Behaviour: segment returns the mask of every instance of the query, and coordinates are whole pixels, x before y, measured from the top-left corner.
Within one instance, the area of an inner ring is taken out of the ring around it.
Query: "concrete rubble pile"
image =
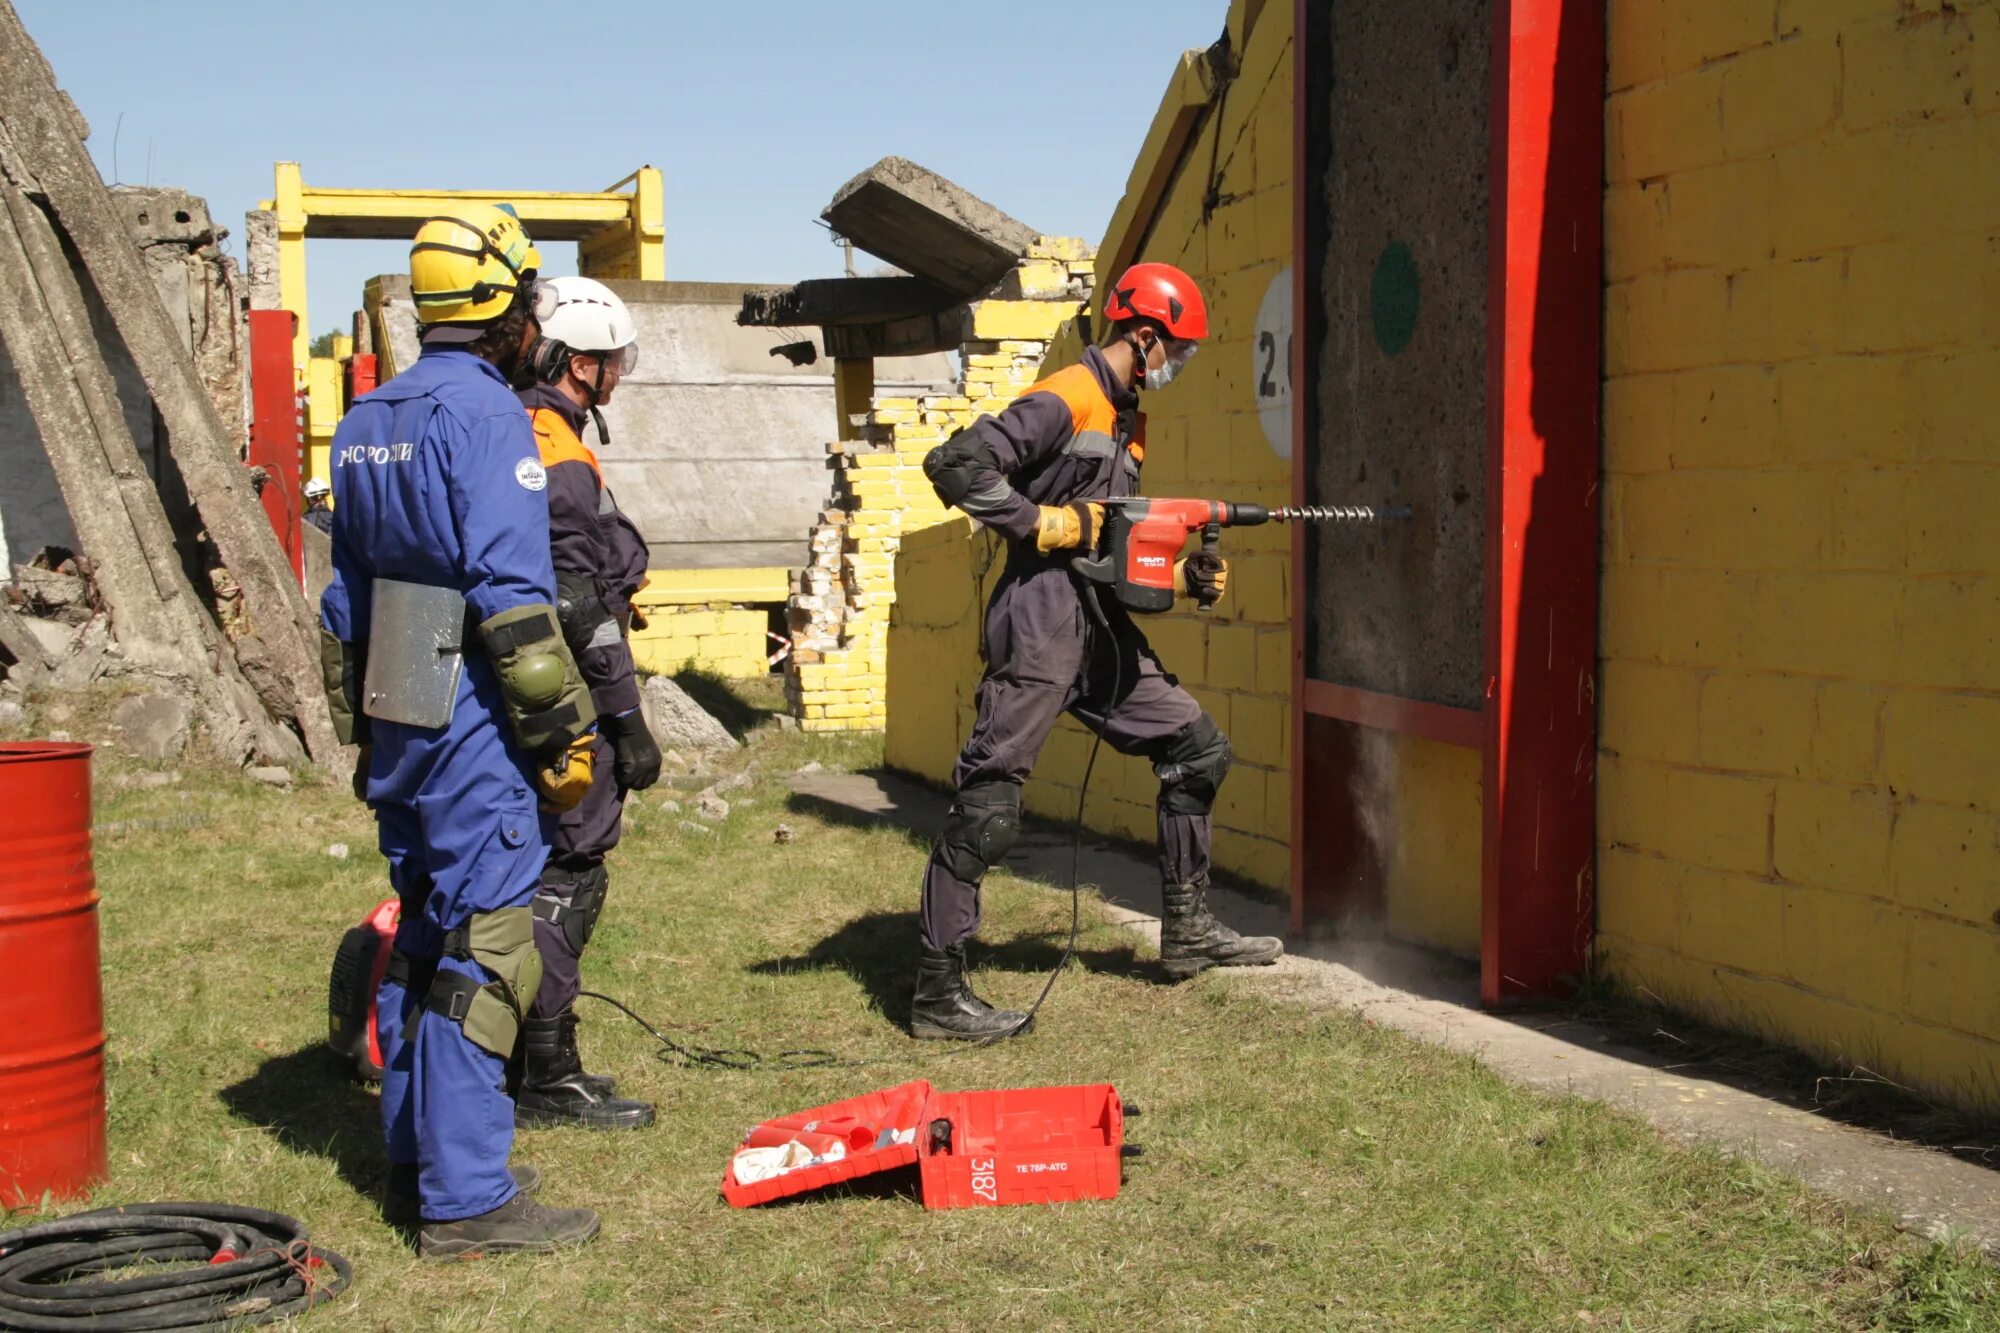
[[[167,749],[191,728],[222,757],[246,763],[342,762],[319,685],[314,617],[261,506],[244,455],[241,303],[233,268],[218,251],[220,236],[200,202],[177,190],[108,191],[83,145],[88,128],[10,5],[0,0],[0,367],[17,388],[0,456],[7,475],[0,525],[14,577],[0,610],[0,684],[10,694],[119,676],[174,704],[134,711],[133,722]],[[66,550],[37,559],[21,547],[52,531]],[[192,728],[175,725],[175,707],[185,710]]]
[[[949,348],[959,353],[960,381],[944,393],[876,396],[842,422],[842,438],[827,445],[834,480],[829,501],[809,535],[806,567],[794,575],[786,608],[792,648],[787,665],[787,703],[806,731],[880,730],[886,717],[887,633],[895,592],[895,561],[904,536],[947,518],[921,468],[926,453],[982,414],[1000,411],[1037,378],[1055,337],[1090,301],[1095,255],[1084,241],[1040,235],[955,184],[901,158],[887,158],[846,183],[821,216],[835,231],[912,276],[813,281],[745,304],[747,321],[820,325],[829,351],[850,360],[921,349]]]

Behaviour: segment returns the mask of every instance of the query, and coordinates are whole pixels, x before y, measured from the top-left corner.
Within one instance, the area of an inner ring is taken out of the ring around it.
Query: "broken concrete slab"
[[[736,321],[745,326],[781,327],[864,325],[935,313],[962,301],[962,297],[926,279],[907,276],[871,276],[806,280],[787,288],[746,290]]]
[[[657,743],[663,750],[684,747],[696,750],[737,748],[738,742],[712,715],[707,712],[671,679],[664,676],[652,676],[640,687],[642,714]]]
[[[185,751],[191,717],[187,704],[170,695],[154,693],[133,696],[121,701],[113,711],[112,721],[128,751],[141,758],[156,760],[177,758]]]
[[[963,299],[979,295],[995,285],[1023,257],[1037,238],[1036,231],[943,177],[905,159],[891,155],[844,183],[821,215],[834,231],[863,249],[917,277],[928,279]]]

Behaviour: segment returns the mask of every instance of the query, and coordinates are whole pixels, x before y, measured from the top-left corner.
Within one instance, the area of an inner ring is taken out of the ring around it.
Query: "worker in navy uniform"
[[[547,475],[509,379],[526,355],[551,294],[534,280],[540,257],[510,208],[468,204],[423,223],[411,251],[412,291],[422,331],[422,353],[410,369],[357,400],[332,439],[331,462],[339,501],[332,532],[333,579],[322,601],[323,668],[340,738],[363,745],[361,781],[402,908],[393,955],[376,997],[391,1211],[419,1214],[418,1249],[427,1257],[443,1258],[582,1245],[599,1230],[595,1212],[538,1205],[532,1167],[509,1167],[515,1112],[505,1073],[543,972],[530,907],[550,846],[554,810],[575,805],[590,785],[595,709],[559,625],[549,543]]]
[[[613,1079],[584,1072],[573,1003],[580,989],[579,963],[604,906],[609,880],[604,858],[619,842],[625,793],[649,787],[658,779],[662,758],[640,710],[638,683],[627,637],[632,617],[631,599],[645,582],[649,551],[643,537],[617,506],[594,451],[581,438],[587,420],[594,420],[600,446],[610,439],[600,410],[639,358],[635,323],[621,299],[603,284],[582,276],[551,279],[556,298],[528,360],[529,387],[521,392],[548,482],[549,523],[560,624],[591,693],[598,721],[593,783],[582,801],[557,820],[551,853],[533,903],[537,944],[545,963],[541,987],[524,1025],[522,1078],[516,1099],[518,1125],[626,1129],[653,1124],[655,1107],[645,1101],[617,1096]]]
[[[326,479],[315,477],[307,480],[302,487],[302,493],[306,503],[302,518],[305,523],[330,536],[332,529],[331,488]]]
[[[914,1037],[985,1040],[1026,1031],[1027,1014],[991,1008],[966,983],[966,943],[978,929],[982,877],[1007,854],[1019,833],[1022,785],[1059,716],[1068,711],[1120,752],[1150,759],[1160,783],[1157,807],[1164,902],[1160,955],[1168,975],[1179,980],[1209,967],[1270,964],[1283,954],[1279,939],[1241,936],[1214,919],[1205,903],[1210,871],[1211,811],[1231,758],[1227,738],[1157,658],[1123,609],[1107,600],[1104,628],[1087,609],[1070,560],[1097,544],[1106,500],[1137,494],[1144,447],[1138,388],[1162,388],[1176,376],[1208,331],[1203,297],[1189,276],[1170,265],[1141,262],[1118,279],[1105,306],[1108,335],[1079,362],[1033,385],[1000,413],[983,417],[930,452],[924,467],[940,497],[1007,538],[1007,562],[989,600],[984,627],[988,667],[977,694],[977,719],[954,769],[955,798],[925,871],[911,1031]],[[1176,569],[1176,589],[1211,604],[1226,587],[1227,565],[1217,554],[1197,552]]]

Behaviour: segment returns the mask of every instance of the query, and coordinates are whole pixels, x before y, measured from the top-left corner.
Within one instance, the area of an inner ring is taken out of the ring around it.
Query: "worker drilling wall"
[[[1228,78],[1199,56],[1181,64],[1132,173],[1130,186],[1098,253],[1097,291],[1105,291],[1116,267],[1141,257],[1179,264],[1199,281],[1209,301],[1212,337],[1170,389],[1148,394],[1144,491],[1281,505],[1290,499],[1289,426],[1279,400],[1284,362],[1272,359],[1259,334],[1287,337],[1292,227],[1292,126],[1291,5],[1230,5]],[[1288,532],[1274,525],[1226,532],[1223,549],[1232,564],[1228,595],[1212,614],[1183,610],[1144,619],[1144,628],[1163,660],[1230,735],[1235,760],[1216,807],[1215,859],[1224,868],[1275,886],[1284,882],[1289,862],[1291,648]],[[897,605],[890,633],[887,758],[898,768],[943,782],[971,727],[980,663],[980,613],[999,567],[992,536],[956,517],[904,540],[896,558]],[[1086,818],[1093,828],[1148,841],[1155,837],[1157,780],[1146,762],[1106,752],[1097,762]],[[1052,735],[1025,790],[1029,810],[1053,817],[1072,817],[1088,750],[1088,733],[1067,719]],[[1045,375],[1081,354],[1074,334],[1041,367]]]
[[[1616,976],[1695,1011],[1952,1099],[2000,1106],[2000,768],[2000,447],[1992,388],[2000,379],[2000,7],[1881,1],[1675,6],[1612,0],[1609,21],[1599,886],[1599,952]]]
[[[787,682],[789,703],[805,730],[882,730],[889,714],[892,609],[899,600],[903,543],[949,517],[921,469],[924,455],[981,414],[1000,411],[1039,376],[1051,337],[1088,295],[1092,253],[1084,241],[1041,236],[1001,286],[1015,298],[974,301],[968,309],[970,339],[960,348],[961,378],[951,391],[914,397],[892,393],[874,398],[867,418],[849,438],[827,444],[827,464],[836,472],[832,494],[808,540],[808,564],[795,574],[787,608],[791,645]],[[928,676],[927,644],[911,650]]]

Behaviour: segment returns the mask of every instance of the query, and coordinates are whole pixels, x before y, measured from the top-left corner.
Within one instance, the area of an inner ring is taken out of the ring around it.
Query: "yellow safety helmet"
[[[412,293],[419,322],[428,328],[439,326],[482,327],[506,314],[523,285],[533,285],[541,259],[513,209],[505,205],[469,204],[452,213],[427,219],[417,232],[410,254]]]

